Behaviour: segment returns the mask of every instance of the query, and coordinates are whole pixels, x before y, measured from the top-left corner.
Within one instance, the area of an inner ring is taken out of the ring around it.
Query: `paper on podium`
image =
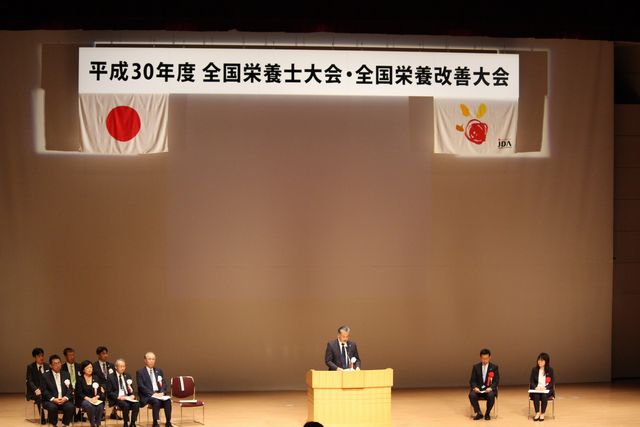
[[[535,393],[548,394],[549,392],[549,390],[538,390],[533,389],[529,390],[529,393]]]

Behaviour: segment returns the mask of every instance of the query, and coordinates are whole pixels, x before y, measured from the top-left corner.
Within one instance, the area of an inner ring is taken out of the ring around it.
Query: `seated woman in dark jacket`
[[[546,353],[540,353],[537,359],[537,365],[532,369],[530,377],[529,388],[531,390],[542,391],[540,392],[529,392],[530,396],[533,402],[536,413],[533,419],[535,421],[544,421],[545,413],[547,407],[548,399],[555,395],[555,385],[554,372],[550,365],[550,356]]]
[[[81,363],[82,376],[78,378],[75,389],[76,395],[76,405],[87,412],[91,427],[95,427],[100,426],[102,416],[104,409],[105,391],[99,384],[97,377],[93,375],[93,368],[92,364],[88,359]],[[97,404],[98,400],[102,402]]]

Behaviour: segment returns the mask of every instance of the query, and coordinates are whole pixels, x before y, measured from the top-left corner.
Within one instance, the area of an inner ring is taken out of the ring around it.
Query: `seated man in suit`
[[[347,369],[355,369],[360,370],[361,362],[358,352],[356,342],[349,341],[350,333],[350,328],[345,325],[338,327],[338,335],[336,340],[332,340],[327,344],[325,356],[325,362],[329,370],[336,371],[341,371]]]
[[[61,371],[69,373],[72,388],[75,390],[76,384],[77,379],[82,375],[80,364],[75,361],[75,352],[73,348],[68,347],[63,350],[63,354],[65,358],[65,361],[62,366]],[[74,417],[74,421],[78,422],[82,421],[82,410],[77,407],[77,411]]]
[[[42,388],[41,386],[43,374],[50,369],[48,364],[44,360],[44,349],[37,347],[32,350],[32,357],[34,358],[34,362],[28,365],[26,371],[26,400],[33,400],[37,406],[40,414],[40,421],[42,425],[46,424],[44,413],[41,406],[42,402]]]
[[[114,372],[114,365],[108,361],[109,357],[109,352],[107,347],[103,346],[99,346],[96,350],[96,354],[99,360],[93,363],[93,372],[98,378],[99,385],[106,390],[107,386],[107,380],[108,376]],[[111,414],[110,419],[118,419],[116,408],[114,407]],[[106,411],[106,404],[105,409]]]
[[[161,369],[155,367],[156,357],[154,353],[149,352],[144,355],[145,367],[137,371],[137,382],[140,401],[141,406],[151,405],[153,414],[153,427],[159,427],[159,416],[160,408],[163,406],[166,420],[166,427],[171,427],[171,399],[163,400],[162,398],[167,395],[167,382]]]
[[[114,407],[118,407],[123,411],[124,427],[136,427],[137,420],[140,407],[139,402],[132,402],[125,399],[129,398],[136,399],[133,390],[131,376],[126,372],[126,364],[123,358],[115,360],[115,372],[108,377],[108,397],[110,405]],[[131,418],[129,416],[131,412]]]
[[[68,373],[61,371],[62,364],[61,359],[58,355],[52,355],[49,359],[49,363],[51,369],[44,374],[42,380],[42,395],[44,404],[44,408],[48,411],[48,422],[55,427],[58,422],[58,412],[63,410],[63,418],[62,422],[64,426],[70,425],[72,421],[75,409],[72,402],[73,396],[73,391]]]
[[[499,380],[499,371],[498,366],[490,362],[491,357],[491,353],[489,349],[482,349],[480,353],[480,362],[474,365],[471,372],[470,383],[471,389],[469,395],[469,399],[474,410],[474,420],[479,420],[483,418],[478,401],[480,399],[487,401],[486,412],[484,416],[484,420],[491,420],[490,413],[495,401],[498,392]]]

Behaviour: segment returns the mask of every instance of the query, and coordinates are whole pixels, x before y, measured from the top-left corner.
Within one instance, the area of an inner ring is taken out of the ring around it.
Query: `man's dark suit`
[[[78,378],[82,376],[81,368],[81,364],[76,362],[74,362],[74,367],[76,380],[76,382]],[[70,374],[69,369],[69,368],[66,362],[63,362],[61,369],[61,371],[66,372]]]
[[[482,363],[477,363],[472,368],[470,380],[470,389],[469,397],[471,404],[477,414],[481,414],[479,406],[478,400],[487,400],[487,405],[486,414],[489,414],[495,402],[495,399],[498,393],[499,379],[499,370],[498,366],[490,362],[487,369],[486,378],[483,382],[482,369]],[[484,393],[476,393],[473,389],[477,387],[482,391],[490,387],[493,391]]]
[[[41,420],[45,421],[44,414],[41,408],[42,400],[42,396],[36,396],[35,391],[37,389],[41,389],[42,383],[42,379],[43,373],[50,369],[49,364],[45,362],[42,366],[42,374],[38,369],[37,365],[34,361],[33,363],[27,365],[26,374],[26,393],[25,395],[27,400],[33,400],[37,406],[38,410],[41,415]]]
[[[82,375],[81,368],[81,364],[76,362],[74,362],[75,381],[77,382],[80,377],[81,379]],[[66,362],[65,361],[62,365],[61,370],[63,372],[68,372],[71,380],[71,374],[68,366]],[[74,395],[74,400],[75,398],[75,393]]]
[[[99,384],[106,388],[107,378],[110,373],[115,372],[115,366],[111,363],[107,361],[106,364],[107,373],[106,377],[102,371],[101,362],[97,361],[93,363],[93,375],[97,376],[99,380]]]
[[[123,375],[123,383],[119,384],[118,378],[119,378],[116,372],[108,376],[107,385],[107,397],[111,406],[116,406],[122,409],[123,415],[124,423],[129,424],[129,413],[131,410],[131,423],[135,424],[137,420],[140,406],[140,403],[136,402],[130,402],[126,400],[119,400],[118,397],[120,388],[123,387],[125,396],[130,396],[135,398],[133,387],[126,382],[132,378],[126,371]]]
[[[52,398],[58,398],[58,391],[54,377],[54,373],[50,370],[43,375],[42,382],[42,395],[44,403],[44,407],[48,412],[49,423],[57,426],[58,418],[58,411],[63,410],[63,425],[70,425],[74,415],[73,394],[73,390],[70,386],[70,380],[68,372],[60,372],[60,377],[61,393],[63,398],[66,397],[67,399],[63,404],[59,405],[51,401]],[[65,385],[65,380],[69,380],[69,386]]]
[[[35,390],[41,388],[42,378],[43,373],[50,369],[48,363],[44,363],[42,366],[43,371],[41,374],[38,370],[37,365],[34,361],[33,363],[27,365],[26,374],[26,400],[32,400],[39,401],[40,397],[35,395]]]
[[[353,367],[354,368],[360,368],[361,362],[358,352],[356,343],[351,341],[344,343],[340,343],[337,339],[329,342],[327,344],[325,356],[325,363],[330,370],[334,371],[339,368],[348,369],[349,365],[347,359],[350,361],[353,356],[357,359]],[[345,358],[343,351],[342,344],[346,344],[343,349],[347,351],[347,358]]]
[[[163,401],[152,397],[154,393],[152,380],[147,367],[138,370],[136,374],[136,380],[138,387],[138,392],[141,406],[144,406],[148,404],[152,406],[153,418],[154,424],[158,423],[160,407],[164,407],[165,416],[168,423],[171,419],[171,400],[165,400]],[[166,394],[168,389],[167,386],[167,381],[161,369],[155,368],[153,369],[156,380],[160,377],[162,378],[161,384],[157,382],[158,392]]]

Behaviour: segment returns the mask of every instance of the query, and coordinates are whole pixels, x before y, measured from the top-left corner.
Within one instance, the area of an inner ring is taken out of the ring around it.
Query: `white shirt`
[[[538,387],[542,387],[546,388],[546,375],[543,367],[539,369],[538,380]]]
[[[44,367],[45,366],[41,365],[36,364],[38,372],[42,374],[44,374],[45,370],[44,372]]]
[[[153,390],[154,392],[158,392],[159,390],[157,382],[157,378],[155,377],[155,373],[153,369],[152,368],[148,368],[149,376],[150,374]]]
[[[55,381],[58,393],[58,398],[62,398],[62,394],[61,381],[60,373],[53,372],[54,380]]]
[[[488,367],[488,364],[483,364],[482,366],[482,370],[483,384],[486,384],[486,380]]]
[[[105,377],[106,378],[108,374],[108,372],[106,362],[100,362],[101,370]]]

